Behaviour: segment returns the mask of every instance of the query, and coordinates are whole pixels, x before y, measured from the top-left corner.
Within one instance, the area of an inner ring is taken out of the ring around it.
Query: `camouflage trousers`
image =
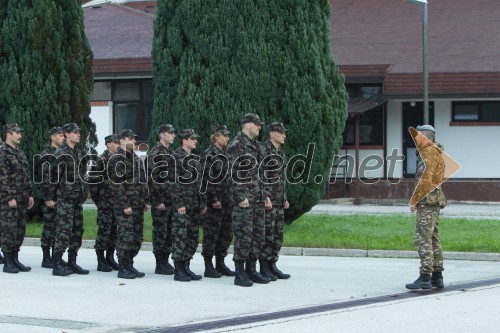
[[[95,244],[94,248],[97,250],[115,249],[117,241],[117,225],[113,209],[108,209],[104,210],[102,209],[98,209],[97,220],[97,226],[98,226]]]
[[[191,210],[186,210],[186,213],[181,215],[175,209],[173,216],[172,227],[173,239],[172,254],[171,258],[175,261],[190,260],[196,252],[198,244],[199,238],[200,212],[198,208]]]
[[[17,208],[10,208],[6,202],[0,203],[0,228],[1,248],[3,252],[18,252],[24,240],[26,228],[26,219],[27,203],[23,202],[17,202]]]
[[[414,242],[420,258],[420,274],[424,274],[429,275],[433,272],[440,272],[444,270],[443,265],[443,259],[439,236],[438,226],[439,222],[440,206],[423,206],[419,205],[417,208],[415,238]]]
[[[231,216],[231,212],[229,208],[225,207],[221,209],[215,209],[209,205],[203,221],[203,245],[202,256],[207,257],[219,256],[223,257],[227,256],[227,252],[232,240],[233,232]]]
[[[53,253],[64,253],[68,249],[77,252],[81,246],[84,229],[83,228],[83,208],[80,200],[65,199],[59,198],[56,204],[57,218],[54,247]]]
[[[276,261],[278,260],[279,255],[283,242],[284,220],[284,206],[274,206],[273,204],[272,210],[265,210],[265,244],[258,259],[262,259]]]
[[[49,208],[44,204],[42,205],[43,219],[43,225],[41,237],[41,247],[54,247],[55,238],[57,221],[57,212],[56,208]]]
[[[115,208],[115,214],[117,225],[117,242],[116,249],[118,258],[127,258],[132,259],[139,253],[143,240],[144,216],[144,209],[133,208],[133,211],[131,215],[125,215],[122,208]]]
[[[263,203],[258,203],[256,204],[250,204],[250,206],[246,208],[242,208],[237,205],[233,205],[232,213],[233,227],[235,239],[234,244],[234,255],[233,260],[244,260],[249,259],[254,260],[258,259],[265,242],[265,215]]]
[[[166,210],[158,210],[156,207],[152,207],[151,213],[152,215],[152,238],[153,252],[159,254],[168,254],[172,253],[172,213],[172,209],[171,205],[167,206],[166,204]]]

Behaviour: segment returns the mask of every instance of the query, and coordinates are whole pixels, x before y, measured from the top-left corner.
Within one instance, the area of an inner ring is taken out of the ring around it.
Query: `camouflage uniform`
[[[284,205],[287,200],[286,195],[285,178],[286,164],[285,156],[282,149],[278,149],[268,140],[263,144],[262,167],[262,178],[265,188],[265,197],[270,198],[272,205],[272,210],[265,210],[265,244],[260,255],[259,259],[268,260],[275,262],[278,260],[279,254],[283,241],[284,219]]]
[[[206,188],[207,208],[203,224],[203,246],[202,255],[205,257],[223,257],[227,256],[227,251],[231,243],[233,234],[231,215],[231,204],[228,194],[230,177],[228,177],[228,170],[229,168],[228,161],[223,151],[218,148],[212,143],[204,152],[201,156],[201,160],[204,165],[204,183],[203,188]],[[215,209],[212,205],[219,201],[223,207],[220,209]]]
[[[115,204],[114,209],[117,225],[118,240],[117,241],[117,254],[119,259],[132,259],[137,255],[141,247],[143,239],[144,213],[144,209],[149,202],[149,197],[143,162],[134,152],[128,152],[119,147],[116,154],[109,159],[108,168],[108,174],[113,186]],[[127,216],[124,212],[124,209],[132,208],[132,214]]]
[[[81,167],[81,155],[77,148],[72,148],[64,141],[61,146],[56,149],[53,160],[50,167],[51,176],[50,181],[49,192],[45,199],[47,201],[51,200],[56,201],[57,221],[54,248],[54,253],[62,254],[68,249],[70,253],[76,253],[81,246],[84,229],[83,228],[83,210],[82,205],[85,198],[85,186],[81,177],[86,173],[78,169]]]
[[[114,201],[113,188],[110,180],[108,176],[107,168],[108,162],[112,155],[109,150],[105,150],[101,156],[97,159],[96,163],[91,170],[89,180],[89,189],[91,197],[98,209],[97,222],[98,227],[94,249],[98,250],[111,250],[116,248],[117,236],[117,225],[114,213]]]
[[[172,219],[173,215],[172,202],[169,194],[172,182],[174,181],[175,173],[168,173],[169,166],[175,163],[174,150],[171,145],[168,149],[158,141],[153,148],[148,153],[148,175],[150,175],[148,182],[151,197],[153,228],[153,252],[157,255],[168,257],[172,251]],[[155,207],[164,203],[166,210],[160,210]]]
[[[56,221],[57,212],[55,207],[49,208],[44,204],[42,205],[43,219],[43,225],[41,237],[41,244],[42,248],[53,248],[54,246],[55,237],[57,220]],[[49,144],[40,154],[39,166],[40,178],[42,181],[41,186],[41,190],[44,198],[48,198],[50,191],[50,165],[55,154],[56,148]]]
[[[30,178],[27,158],[23,151],[18,148],[12,148],[9,144],[5,143],[0,153],[0,186],[1,184],[0,205],[1,247],[4,253],[18,253],[25,237],[26,223],[26,215],[29,197],[33,197],[33,189]],[[10,208],[7,202],[14,198],[17,203],[17,208]]]
[[[420,201],[417,205],[417,211],[415,237],[415,245],[421,259],[420,274],[430,275],[434,272],[441,272],[444,270],[443,265],[443,259],[438,230],[440,210],[446,205],[446,199],[440,185]],[[428,163],[428,167],[433,169],[433,174],[442,178],[444,174],[444,161],[441,155],[443,153],[434,146],[429,144],[421,150],[421,154],[433,161],[432,163]],[[422,158],[417,152],[416,184],[422,178],[425,168]],[[440,149],[444,148],[436,143]],[[425,178],[421,181],[427,181]],[[430,173],[425,175],[431,175]]]
[[[240,131],[226,149],[226,155],[228,158],[231,169],[231,180],[230,197],[232,208],[232,217],[235,240],[234,245],[234,256],[233,260],[257,260],[264,245],[265,235],[265,216],[263,202],[263,187],[259,179],[259,165],[261,158],[260,144],[257,140],[251,139],[246,135]],[[246,199],[248,199],[250,205],[246,208],[241,208],[238,204]],[[250,164],[245,166],[245,159]]]
[[[188,262],[196,252],[199,238],[200,214],[200,210],[206,207],[206,203],[205,196],[200,193],[202,169],[199,156],[186,152],[183,148],[179,148],[175,151],[176,165],[177,172],[175,172],[176,177],[170,193],[173,206],[173,220],[172,224],[173,236],[173,245],[172,260]],[[178,209],[183,207],[187,210],[185,214],[179,214]]]

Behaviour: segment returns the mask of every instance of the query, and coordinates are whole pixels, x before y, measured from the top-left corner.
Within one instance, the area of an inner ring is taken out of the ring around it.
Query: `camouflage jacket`
[[[175,166],[175,152],[171,145],[168,149],[158,141],[153,148],[148,153],[148,186],[149,186],[151,205],[156,206],[162,203],[167,205],[171,205],[170,193],[172,185],[175,181],[175,167],[171,168],[170,167]]]
[[[259,143],[256,139],[251,139],[246,135],[240,131],[226,149],[226,155],[228,158],[230,170],[230,200],[233,205],[237,205],[247,198],[250,203],[263,202],[263,187],[259,177],[259,165],[261,158],[261,148]]]
[[[40,158],[38,161],[37,170],[39,179],[41,180],[40,187],[42,194],[44,198],[50,198],[50,190],[51,164],[55,155],[56,148],[49,144],[40,154]]]
[[[111,182],[114,193],[115,207],[119,207],[123,209],[129,208],[138,209],[142,209],[145,205],[149,204],[149,193],[146,179],[146,175],[143,162],[135,152],[127,152],[120,147],[115,154],[109,158],[108,167],[108,175]]]
[[[277,149],[268,139],[262,146],[262,154],[261,171],[262,173],[261,178],[264,184],[265,196],[270,198],[273,205],[280,206],[284,205],[287,199],[286,196],[285,174],[286,170],[286,158],[282,149]]]
[[[439,206],[444,209],[446,203],[446,199],[441,187],[433,184],[440,184],[443,180],[445,169],[445,164],[442,156],[443,146],[436,142],[436,146],[431,144],[427,145],[419,151],[417,149],[416,172],[415,176],[416,182],[416,187],[420,181],[420,186],[416,190],[413,197],[418,201],[410,204],[416,204],[426,206]],[[426,168],[429,168],[429,172],[425,173]],[[433,189],[430,193],[426,194],[426,192],[432,189]],[[426,166],[423,160],[428,161]],[[419,201],[417,200],[423,198]]]
[[[204,166],[202,191],[206,191],[207,202],[211,205],[219,201],[223,207],[229,207],[230,203],[228,190],[229,192],[230,175],[228,174],[229,166],[228,160],[223,151],[218,148],[212,143],[201,155],[201,162]]]
[[[1,189],[0,196],[2,201],[6,202],[14,199],[18,202],[27,202],[29,197],[33,197],[33,188],[31,182],[27,158],[23,151],[18,148],[14,148],[5,143],[0,152],[0,183]]]
[[[178,209],[184,207],[188,210],[200,209],[206,207],[206,196],[200,192],[202,177],[202,169],[199,156],[195,154],[189,154],[183,148],[178,148],[175,152],[176,163],[175,182],[172,184],[170,193],[172,202],[175,209]]]
[[[86,170],[82,170],[87,167],[82,165],[81,160],[82,158],[80,153],[77,148],[73,149],[64,141],[61,146],[56,149],[50,165],[50,176],[48,188],[49,188],[48,195],[45,199],[45,201],[52,200],[56,200],[60,198],[67,199],[84,201],[86,198],[86,187],[83,180]]]
[[[114,197],[112,184],[109,178],[107,168],[109,159],[113,155],[106,149],[100,157],[96,160],[89,173],[88,181],[90,194],[92,199],[98,208],[102,210],[112,210],[114,207]]]

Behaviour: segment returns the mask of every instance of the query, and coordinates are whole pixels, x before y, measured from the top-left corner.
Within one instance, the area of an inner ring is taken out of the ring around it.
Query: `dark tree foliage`
[[[225,122],[235,134],[240,128],[239,120],[244,113],[251,112],[259,114],[265,122],[282,121],[289,130],[284,148],[288,157],[298,162],[288,168],[288,196],[291,207],[286,213],[287,221],[292,221],[316,204],[324,191],[324,182],[328,177],[333,158],[341,144],[341,138],[347,114],[347,96],[342,75],[338,72],[331,52],[329,23],[330,9],[327,0],[223,0],[215,2],[206,0],[167,0],[158,2],[158,7],[152,53],[155,96],[153,115],[153,129],[161,123],[169,122],[178,128],[193,128],[202,136],[201,147],[209,145],[210,126]],[[267,136],[265,125],[262,131],[262,140]],[[306,161],[306,156],[312,157],[312,161]]]

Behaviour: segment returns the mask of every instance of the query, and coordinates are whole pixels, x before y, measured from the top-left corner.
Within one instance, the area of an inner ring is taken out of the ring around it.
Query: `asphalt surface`
[[[417,279],[419,262],[414,252],[412,257],[394,258],[380,253],[379,257],[363,255],[344,256],[339,252],[317,255],[315,251],[283,250],[294,255],[281,255],[279,265],[282,270],[293,275],[290,279],[246,288],[235,286],[232,278],[226,277],[183,283],[174,281],[172,276],[154,275],[154,257],[147,244],[135,260],[135,266],[147,274],[144,278],[132,280],[117,279],[116,272],[108,273],[97,272],[95,253],[90,247],[79,250],[78,264],[92,271],[87,276],[56,277],[51,275],[51,270],[40,267],[41,251],[38,246],[23,246],[20,253],[20,261],[33,267],[31,272],[15,274],[0,273],[0,332],[194,332],[199,331],[222,332],[240,331],[257,332],[418,332],[427,331],[454,332],[493,332],[500,324],[500,311],[497,306],[500,295],[500,266],[497,253],[491,255],[491,260],[453,260],[450,253],[445,261],[444,281],[447,286],[442,290],[412,292],[405,289],[405,284]],[[495,216],[496,205],[486,205],[481,209],[467,205],[468,209],[447,210],[455,216]],[[320,205],[314,208],[315,213],[335,208],[335,213],[359,213],[360,208],[340,208],[347,205],[333,205],[327,209]],[[198,252],[190,265],[194,272],[203,273],[203,260]],[[363,205],[365,210],[388,211],[387,207]],[[25,242],[36,245],[37,239]],[[468,212],[478,212],[471,215],[462,215]]]

